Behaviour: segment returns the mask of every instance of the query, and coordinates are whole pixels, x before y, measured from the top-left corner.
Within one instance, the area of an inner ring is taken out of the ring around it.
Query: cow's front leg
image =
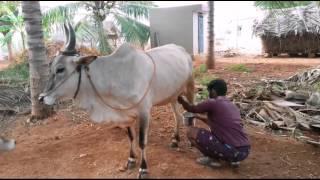
[[[179,132],[180,124],[182,121],[182,117],[178,110],[178,105],[177,101],[175,101],[171,103],[171,106],[174,113],[175,125],[174,132],[172,137],[170,146],[173,148],[177,148],[178,146],[179,141],[180,143],[180,137]]]
[[[138,177],[139,179],[146,178],[148,177],[148,173],[146,157],[146,149],[148,133],[149,126],[150,114],[148,113],[141,113],[139,119],[139,145],[141,152],[141,162],[139,171],[139,175]]]
[[[133,125],[129,127],[127,127],[127,131],[130,143],[130,149],[129,156],[126,169],[133,169],[135,167],[136,163],[136,155],[134,151],[135,147],[136,135],[134,126]]]

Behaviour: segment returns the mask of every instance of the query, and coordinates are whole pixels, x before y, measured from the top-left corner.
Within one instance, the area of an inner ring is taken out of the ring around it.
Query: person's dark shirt
[[[208,119],[208,124],[211,130],[211,132],[223,142],[232,146],[237,147],[246,146],[250,145],[248,137],[244,131],[243,126],[241,120],[240,112],[237,106],[235,105],[229,100],[224,96],[219,96],[215,99],[210,99],[202,102],[194,106],[189,104],[185,102],[182,103],[183,107],[189,112],[196,113],[207,113]]]

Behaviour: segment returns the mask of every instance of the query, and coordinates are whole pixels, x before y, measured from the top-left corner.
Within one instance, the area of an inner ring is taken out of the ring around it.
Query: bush
[[[320,92],[320,82],[316,82],[315,85],[314,83],[312,88],[316,91]]]
[[[209,95],[209,94],[206,88],[209,83],[211,81],[218,78],[214,75],[205,75],[200,78],[196,79],[196,81],[200,84],[205,87],[205,89],[204,89],[197,94],[196,99],[197,101],[201,101],[207,99]]]
[[[215,79],[217,79],[217,77],[213,75],[205,75],[207,76],[203,76],[203,77],[199,79],[199,83],[204,86],[206,86],[210,83],[209,82]]]
[[[205,64],[201,64],[201,65],[193,70],[193,73],[195,78],[199,77],[205,73],[207,72],[207,68]]]
[[[232,65],[228,67],[228,70],[238,72],[252,72],[252,69],[251,69],[247,67],[243,64],[234,64],[236,65]]]
[[[25,82],[27,83],[29,79],[29,71],[28,62],[25,61],[21,63],[13,64],[9,65],[9,67],[5,69],[0,71],[0,80],[3,82],[13,83],[14,84],[20,82]]]

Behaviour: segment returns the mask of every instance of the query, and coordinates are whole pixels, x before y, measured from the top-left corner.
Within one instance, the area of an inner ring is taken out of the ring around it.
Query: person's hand
[[[182,104],[184,102],[184,98],[182,96],[178,96],[178,100],[177,98],[178,102],[178,103]]]

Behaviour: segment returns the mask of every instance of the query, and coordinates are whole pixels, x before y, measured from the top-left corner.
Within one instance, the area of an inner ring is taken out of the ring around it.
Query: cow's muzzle
[[[46,95],[45,93],[41,93],[38,98],[38,101],[41,103],[45,102],[44,101],[44,99]]]

